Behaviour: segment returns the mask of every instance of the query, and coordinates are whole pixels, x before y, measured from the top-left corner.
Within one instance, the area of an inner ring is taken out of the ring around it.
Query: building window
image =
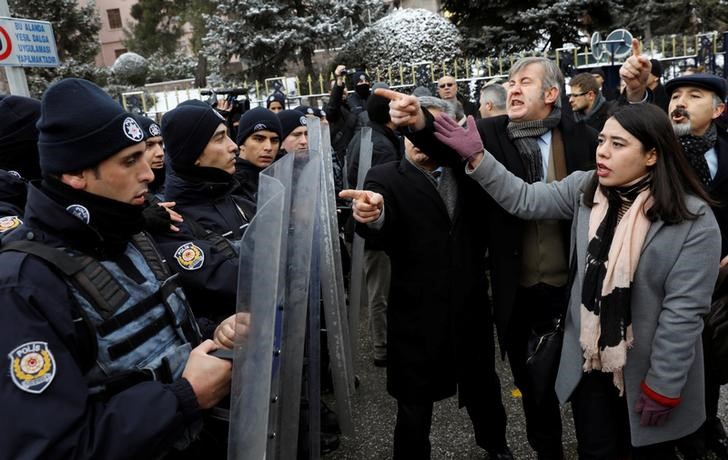
[[[117,9],[107,9],[107,15],[110,29],[118,29],[122,28],[122,23],[120,11],[117,7]]]
[[[122,48],[114,50],[115,56],[115,58],[117,58],[121,55],[127,52],[128,50],[125,48]]]

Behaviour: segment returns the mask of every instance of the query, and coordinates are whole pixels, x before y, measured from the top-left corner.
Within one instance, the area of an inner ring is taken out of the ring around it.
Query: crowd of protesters
[[[257,211],[259,173],[289,153],[308,152],[308,120],[316,118],[329,128],[337,200],[349,213],[340,221],[348,242],[356,233],[365,239],[363,277],[373,366],[386,368],[387,391],[398,403],[391,456],[396,459],[430,459],[430,429],[434,402],[456,395],[472,421],[475,441],[493,459],[512,459],[495,360],[507,358],[524,406],[527,440],[539,459],[565,459],[560,406],[571,404],[580,459],[728,458],[728,440],[717,410],[726,357],[713,332],[722,324],[705,323],[715,299],[725,294],[722,273],[728,262],[728,133],[725,122],[727,83],[721,76],[689,72],[663,83],[661,62],[644,57],[635,41],[632,54],[619,69],[622,91],[606,88],[601,68],[565,78],[557,66],[547,58],[529,57],[515,61],[506,80],[482,84],[474,101],[461,93],[458,80],[449,74],[406,95],[338,64],[325,106],[294,106],[281,91],[272,92],[260,107],[236,109],[226,102],[189,100],[156,119],[127,112],[95,83],[70,77],[50,85],[40,100],[10,95],[0,96],[0,348],[10,360],[1,380],[0,457],[14,458],[226,458],[227,424],[205,414],[229,395],[232,365],[213,353],[245,339],[251,317],[236,312],[240,243]],[[321,452],[331,452],[339,446],[337,415],[321,404]],[[545,374],[535,366],[534,341],[550,336],[558,347]],[[371,169],[359,172],[363,127],[371,128]]]

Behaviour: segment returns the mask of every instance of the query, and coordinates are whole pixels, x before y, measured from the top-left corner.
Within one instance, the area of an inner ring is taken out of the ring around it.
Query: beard
[[[680,137],[691,134],[692,129],[692,125],[689,113],[683,108],[677,108],[670,113],[671,117],[675,115],[681,116],[686,120],[681,123],[676,123],[671,121],[676,136]]]

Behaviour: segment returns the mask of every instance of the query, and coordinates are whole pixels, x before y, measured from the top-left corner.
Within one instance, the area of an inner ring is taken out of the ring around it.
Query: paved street
[[[360,351],[356,366],[356,372],[362,382],[353,400],[355,436],[341,438],[341,445],[338,450],[324,457],[328,460],[340,459],[355,460],[391,458],[392,434],[395,421],[396,407],[395,401],[386,393],[385,382],[386,377],[384,369],[374,367],[366,329],[362,327],[360,333]],[[447,459],[488,459],[487,454],[476,445],[470,422],[464,409],[458,409],[456,398],[450,398],[435,404],[431,434],[432,460]],[[498,361],[498,371],[501,378],[502,396],[508,415],[508,443],[516,459],[536,459],[535,454],[528,445],[525,434],[525,422],[519,397],[511,379],[507,361]],[[567,406],[563,411],[564,431],[564,443],[567,459],[576,459],[576,444],[571,416]],[[719,410],[725,422],[728,411],[728,403],[724,386]],[[326,401],[331,402],[333,397],[327,394]],[[367,320],[363,317],[362,324]]]

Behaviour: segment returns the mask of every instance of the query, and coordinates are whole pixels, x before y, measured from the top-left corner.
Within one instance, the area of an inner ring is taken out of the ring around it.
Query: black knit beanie
[[[201,101],[192,100],[184,102],[165,114],[162,118],[161,125],[162,136],[165,144],[166,152],[173,167],[179,166],[186,167],[192,166],[202,153],[220,124],[224,124],[225,119],[209,105]]]
[[[292,131],[301,126],[307,126],[306,116],[301,112],[297,110],[286,110],[278,112],[277,116],[281,124],[281,141],[285,140]]]
[[[38,135],[36,124],[41,114],[41,105],[38,100],[25,97],[11,95],[0,99],[0,169],[14,172],[27,179],[35,179],[40,178],[39,160],[37,147]]]
[[[268,96],[266,100],[266,108],[270,109],[270,105],[274,102],[279,102],[281,106],[281,107],[285,108],[285,106],[286,98],[284,94],[278,91],[275,91],[275,92]]]
[[[143,141],[144,135],[133,115],[127,112],[114,100],[94,83],[82,79],[67,78],[51,85],[43,95],[41,103],[41,116],[37,124],[39,133],[38,146],[41,170],[45,174],[58,174],[82,170],[96,165],[124,149]]]
[[[145,140],[152,137],[158,137],[162,135],[160,126],[153,120],[145,116],[139,115],[136,118],[143,132]]]
[[[262,107],[257,107],[246,112],[241,116],[238,127],[236,142],[237,145],[242,145],[248,137],[257,131],[266,130],[274,132],[280,137],[282,129],[281,123],[275,113]]]

